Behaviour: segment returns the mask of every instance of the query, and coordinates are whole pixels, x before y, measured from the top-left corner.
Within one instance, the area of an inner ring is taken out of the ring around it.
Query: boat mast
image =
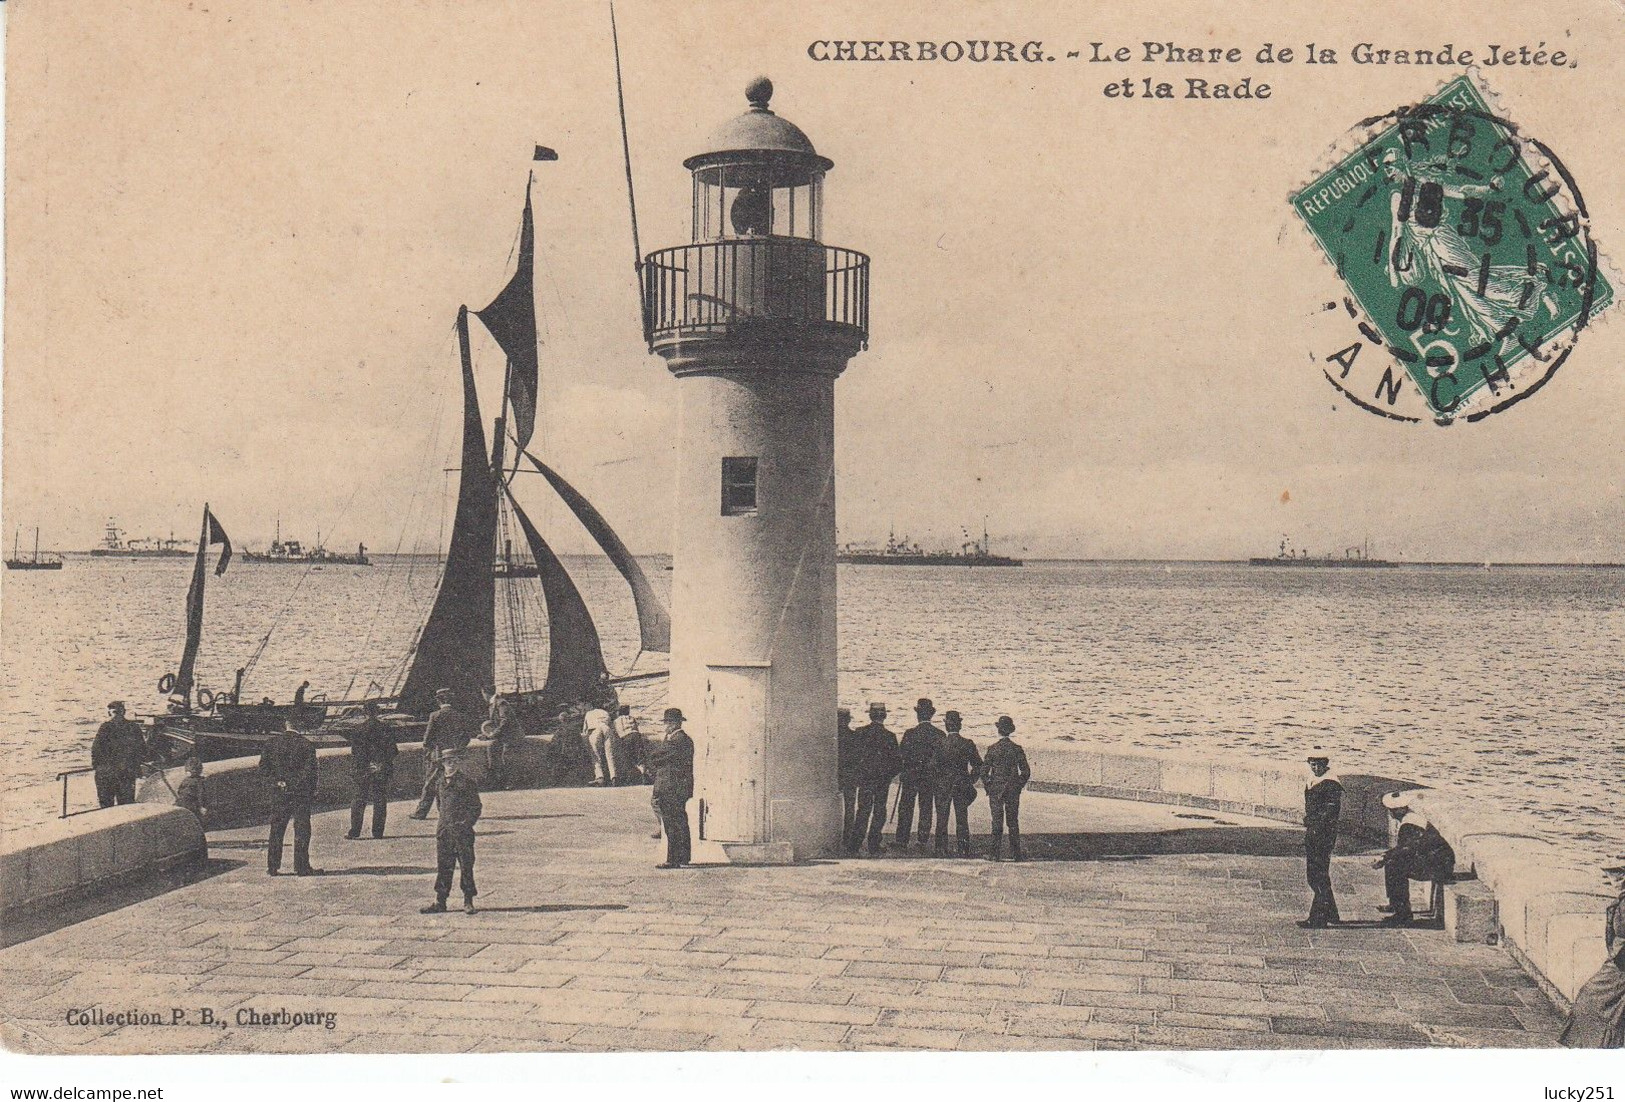
[[[39,560],[39,535],[40,531],[39,527],[36,527],[34,544],[33,561],[38,562]]]

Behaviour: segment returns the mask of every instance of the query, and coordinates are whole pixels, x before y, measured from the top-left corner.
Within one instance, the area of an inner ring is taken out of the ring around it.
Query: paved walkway
[[[1022,865],[898,856],[767,869],[721,867],[659,872],[646,789],[488,793],[479,844],[480,914],[419,915],[433,878],[433,824],[412,822],[396,804],[392,839],[344,842],[344,814],[317,817],[315,855],[324,877],[267,879],[259,829],[214,835],[214,876],[2,951],[4,1041],[29,1052],[465,1052],[540,1050],[1274,1048],[1552,1045],[1560,1022],[1530,981],[1500,949],[1453,944],[1442,931],[1352,928],[1310,933],[1293,924],[1308,908],[1297,832],[1263,820],[1114,801],[1030,793],[1023,805],[1032,859]],[[1345,918],[1374,918],[1381,885],[1365,859],[1341,857],[1334,872]],[[187,1014],[182,1025],[67,1024],[70,1009]],[[333,1027],[235,1024],[248,1011],[333,1014]],[[207,1009],[227,1027],[199,1024]],[[985,830],[985,804],[971,810]]]

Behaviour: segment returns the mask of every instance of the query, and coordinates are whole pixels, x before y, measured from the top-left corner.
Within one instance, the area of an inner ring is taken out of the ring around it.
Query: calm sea
[[[1390,571],[1263,569],[1235,565],[1034,563],[1019,569],[842,566],[840,578],[842,696],[855,709],[882,699],[901,722],[919,695],[965,714],[969,734],[983,742],[1000,712],[1017,718],[1018,738],[1034,744],[1068,735],[1081,742],[1274,758],[1295,768],[1311,744],[1329,747],[1340,770],[1402,776],[1459,788],[1502,808],[1531,814],[1548,834],[1590,854],[1625,855],[1621,794],[1625,569],[1409,567]],[[0,737],[8,748],[3,785],[10,792],[88,762],[88,746],[108,700],[122,697],[140,712],[162,705],[155,683],[178,663],[189,560],[122,561],[72,557],[61,572],[6,575],[0,593]],[[432,594],[438,567],[432,558],[382,557],[370,568],[234,564],[221,579],[210,576],[200,680],[219,690],[253,657],[243,695],[287,700],[302,679],[330,697],[392,683]],[[611,670],[622,672],[637,653],[630,597],[607,561],[571,558],[569,565],[598,621]],[[641,708],[663,704],[663,681],[630,695]],[[51,809],[12,805],[6,820],[25,822]],[[670,589],[663,559],[648,562],[657,589]],[[531,639],[531,664],[545,669],[545,643]],[[643,656],[638,669],[662,668],[662,656]]]

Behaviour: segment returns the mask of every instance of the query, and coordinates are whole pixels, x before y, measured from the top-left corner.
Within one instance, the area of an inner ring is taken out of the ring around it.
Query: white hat
[[[1390,792],[1382,796],[1382,802],[1385,807],[1391,810],[1408,809],[1410,806],[1414,790]]]

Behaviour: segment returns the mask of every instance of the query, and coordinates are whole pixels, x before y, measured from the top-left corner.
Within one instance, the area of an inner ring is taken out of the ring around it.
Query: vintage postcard
[[[1625,1041],[1620,655],[1625,654],[1625,338],[1618,318],[1625,233],[1625,37],[1616,0],[1532,4],[708,3],[401,0],[12,0],[5,13],[4,513],[0,1035],[12,1057],[152,1054],[971,1053],[1466,1049],[1618,1049]]]

